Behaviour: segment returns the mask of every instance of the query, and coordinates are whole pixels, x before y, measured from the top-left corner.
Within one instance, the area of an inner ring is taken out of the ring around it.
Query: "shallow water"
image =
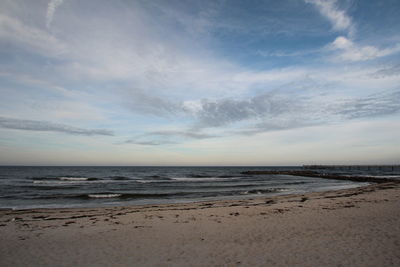
[[[15,209],[65,207],[86,207],[143,204],[155,204],[200,201],[204,200],[233,199],[257,196],[267,196],[347,188],[359,186],[366,184],[347,181],[331,180],[309,177],[304,177],[284,175],[244,175],[240,172],[252,170],[298,170],[302,167],[0,167],[0,208],[11,208]],[[376,176],[394,176],[398,174],[385,171],[361,173]],[[357,171],[352,171],[344,174],[360,174]]]

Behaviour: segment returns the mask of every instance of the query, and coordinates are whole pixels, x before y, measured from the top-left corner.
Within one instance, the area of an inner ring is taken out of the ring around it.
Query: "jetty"
[[[400,164],[396,165],[303,165],[303,169],[310,170],[360,170],[371,171],[375,170],[384,171],[400,171]]]
[[[333,173],[326,173],[308,170],[294,170],[290,171],[290,170],[286,171],[280,170],[282,171],[249,171],[241,172],[241,174],[248,175],[289,175],[293,176],[312,177],[327,179],[341,180],[345,180],[357,182],[378,183],[378,184],[385,183],[400,183],[400,179],[387,178],[385,177],[380,178],[371,176],[355,175],[345,175]]]

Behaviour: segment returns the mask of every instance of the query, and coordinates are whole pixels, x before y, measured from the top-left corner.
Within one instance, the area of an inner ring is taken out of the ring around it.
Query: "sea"
[[[357,182],[285,175],[247,175],[242,173],[248,171],[269,171],[302,170],[302,167],[162,167],[70,167],[56,167],[0,166],[0,209],[64,208],[85,207],[100,207],[133,205],[179,203],[217,200],[238,199],[289,194],[294,194],[359,187],[368,184]],[[400,177],[399,170],[349,170],[340,172],[347,175],[369,175],[377,177]]]

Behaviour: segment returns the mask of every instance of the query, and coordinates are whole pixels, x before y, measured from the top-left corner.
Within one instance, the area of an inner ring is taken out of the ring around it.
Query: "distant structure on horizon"
[[[400,164],[398,165],[303,165],[304,170],[305,169],[318,169],[339,170],[367,170],[367,171],[371,170],[392,171],[399,170],[400,172]]]

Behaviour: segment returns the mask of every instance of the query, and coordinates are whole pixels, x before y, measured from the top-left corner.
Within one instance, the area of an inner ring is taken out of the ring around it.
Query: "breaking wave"
[[[62,181],[92,181],[99,180],[98,178],[94,178],[80,177],[59,177],[58,179]]]
[[[88,197],[91,198],[117,198],[121,196],[123,194],[89,194]]]

